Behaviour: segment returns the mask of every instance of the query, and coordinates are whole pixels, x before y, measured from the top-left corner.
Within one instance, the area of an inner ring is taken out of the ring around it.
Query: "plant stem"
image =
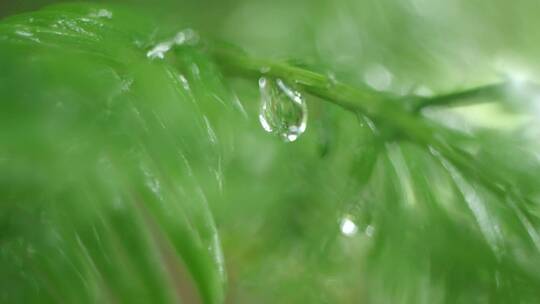
[[[488,98],[496,98],[504,95],[505,89],[510,85],[506,82],[499,83],[496,83],[469,89],[462,91],[445,94],[432,97],[418,97],[413,100],[411,109],[415,112],[417,112],[426,107],[431,106],[445,106],[457,104],[463,104],[465,100],[471,101],[473,98],[475,103],[479,101],[484,102]]]
[[[252,58],[229,48],[219,48],[212,49],[212,54],[222,66],[234,74],[258,77],[265,75],[282,79],[289,82],[293,82],[301,89],[306,92],[338,105],[352,112],[364,114],[376,121],[383,120],[389,125],[396,127],[396,129],[422,133],[427,131],[425,127],[418,124],[419,119],[407,111],[404,103],[400,103],[391,95],[365,88],[361,89],[353,87],[338,81],[332,80],[328,76],[284,63],[261,59]]]
[[[506,83],[496,84],[430,98],[418,99],[413,107],[405,103],[409,97],[398,99],[394,96],[365,88],[361,89],[334,80],[322,74],[284,63],[261,59],[252,58],[235,49],[218,47],[211,49],[211,53],[224,68],[236,75],[242,75],[258,77],[266,75],[294,83],[305,92],[315,95],[355,113],[360,113],[367,116],[384,127],[391,127],[393,131],[415,143],[425,147],[431,147],[456,166],[497,195],[503,195],[510,186],[503,178],[499,178],[492,174],[488,174],[491,170],[476,164],[473,157],[457,146],[449,139],[459,137],[456,133],[422,117],[416,113],[419,109],[431,105],[449,105],[461,99],[484,96],[496,96],[501,93]]]
[[[346,109],[357,112],[359,111],[376,119],[377,113],[386,109],[380,104],[389,104],[392,100],[391,107],[399,107],[406,111],[416,113],[426,107],[460,105],[472,103],[484,102],[488,99],[501,98],[507,95],[507,91],[511,84],[507,81],[485,85],[460,91],[430,97],[412,96],[403,96],[399,97],[391,94],[373,90],[366,87],[362,88],[355,88],[335,80],[325,75],[318,73],[286,63],[254,58],[250,57],[235,49],[224,47],[212,48],[212,54],[217,58],[219,63],[227,67],[235,73],[252,75],[257,77],[264,74],[288,80],[292,79],[305,91],[320,97],[330,100]],[[534,84],[526,84],[532,86]]]

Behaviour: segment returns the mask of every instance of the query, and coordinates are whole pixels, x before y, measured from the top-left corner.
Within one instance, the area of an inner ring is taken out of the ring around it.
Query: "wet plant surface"
[[[206,2],[177,4],[164,1],[161,8],[96,4],[57,4],[3,18],[0,26],[0,303],[537,303],[540,299],[540,145],[537,66],[533,2],[489,5],[416,1],[292,3],[243,2],[202,10]],[[510,16],[498,14],[504,8]]]

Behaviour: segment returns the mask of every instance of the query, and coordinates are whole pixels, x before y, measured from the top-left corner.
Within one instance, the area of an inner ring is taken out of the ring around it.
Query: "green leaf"
[[[208,106],[206,91],[181,85],[183,71],[164,62],[146,59],[146,48],[155,32],[147,17],[123,9],[101,6],[67,4],[9,18],[0,24],[0,57],[2,109],[0,113],[2,146],[0,150],[2,213],[2,281],[14,288],[3,289],[2,296],[6,302],[91,302],[170,303],[179,298],[189,302],[200,296],[189,283],[192,277],[204,303],[220,303],[223,299],[225,272],[218,234],[208,205],[207,194],[217,183],[213,175],[219,165],[220,149],[209,135],[211,118],[220,109]],[[185,63],[198,64],[201,71],[199,82],[218,92],[215,73],[205,57],[193,58],[183,56]],[[190,275],[177,276],[184,267]],[[222,104],[221,108],[230,109],[231,104]]]
[[[9,303],[149,302],[260,303],[537,303],[540,298],[540,211],[538,121],[534,103],[535,88],[509,95],[506,81],[423,98],[414,94],[376,91],[357,81],[357,69],[365,68],[364,58],[352,60],[360,65],[332,65],[340,60],[322,57],[309,64],[252,57],[236,47],[212,41],[172,46],[163,59],[147,57],[150,48],[173,37],[178,29],[152,18],[150,12],[135,12],[124,8],[85,4],[65,4],[7,18],[0,23],[0,198],[0,300]],[[294,84],[308,101],[310,121],[306,132],[297,142],[286,144],[264,132],[258,124],[257,79],[264,74]],[[432,57],[421,58],[406,36],[384,35],[382,28],[374,28],[367,54],[408,46],[390,57],[400,66],[429,65]],[[403,14],[404,7],[386,2],[379,5],[401,26],[419,18]],[[378,11],[350,11],[364,16],[356,25],[383,24]],[[423,69],[400,69],[400,73],[417,80]],[[333,55],[339,48],[324,41],[320,45]],[[291,34],[290,48],[306,40]],[[355,23],[345,11],[341,22]],[[333,76],[345,74],[345,82]],[[317,23],[311,30],[325,29]],[[449,76],[430,83],[453,79]]]

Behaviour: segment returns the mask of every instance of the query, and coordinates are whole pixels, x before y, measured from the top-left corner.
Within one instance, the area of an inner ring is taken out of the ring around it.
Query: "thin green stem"
[[[460,99],[498,94],[505,84],[497,84],[421,100],[413,109],[406,104],[407,96],[397,101],[395,96],[365,88],[357,88],[332,79],[325,75],[312,71],[280,62],[274,62],[269,60],[252,58],[235,49],[218,47],[211,49],[211,53],[223,68],[235,75],[245,75],[259,77],[263,75],[282,79],[295,84],[304,91],[356,113],[361,113],[367,116],[384,127],[389,127],[395,132],[410,141],[425,147],[431,147],[437,151],[456,166],[497,195],[502,195],[509,186],[505,180],[485,173],[490,170],[475,164],[474,158],[458,147],[454,146],[449,138],[456,137],[455,133],[417,114],[414,110],[430,105],[448,105]]]
[[[425,133],[430,129],[418,121],[425,121],[414,116],[406,110],[404,103],[399,103],[392,95],[364,88],[360,89],[331,79],[325,75],[302,68],[279,62],[249,57],[233,49],[219,47],[212,50],[212,54],[216,57],[218,63],[222,64],[226,70],[237,75],[245,75],[259,77],[263,75],[282,79],[290,82],[294,82],[296,86],[306,92],[338,105],[350,111],[357,113],[363,113],[375,121],[384,120],[386,124],[394,127],[398,130],[409,130],[403,133],[414,133],[426,139]]]
[[[461,105],[468,103],[466,102],[473,103],[484,102],[492,98],[497,98],[503,96],[505,91],[508,86],[508,82],[503,82],[499,83],[496,83],[469,89],[462,91],[445,94],[432,97],[418,97],[413,99],[412,106],[413,111],[417,112],[426,107],[431,106],[449,106],[458,104]]]

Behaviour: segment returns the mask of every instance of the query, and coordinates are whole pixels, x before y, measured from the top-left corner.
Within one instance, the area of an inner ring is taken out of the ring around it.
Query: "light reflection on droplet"
[[[164,41],[157,44],[151,49],[147,52],[146,56],[151,59],[164,59],[166,53],[175,46],[185,45],[183,44],[194,45],[199,41],[199,37],[197,33],[191,29],[186,29],[179,32],[172,38]]]
[[[300,93],[292,89],[280,79],[274,80],[262,77],[259,81],[259,85],[261,97],[261,103],[259,117],[260,124],[266,132],[277,134],[286,142],[291,142],[297,140],[299,136],[305,132],[307,125],[307,106],[304,99]]]
[[[147,57],[151,59],[160,58],[158,59],[163,59],[165,55],[165,53],[169,51],[173,44],[168,41],[167,42],[163,42],[158,44],[147,53]]]
[[[346,216],[341,219],[340,226],[341,233],[346,236],[352,236],[356,234],[358,230],[357,226],[352,220],[349,216]]]

